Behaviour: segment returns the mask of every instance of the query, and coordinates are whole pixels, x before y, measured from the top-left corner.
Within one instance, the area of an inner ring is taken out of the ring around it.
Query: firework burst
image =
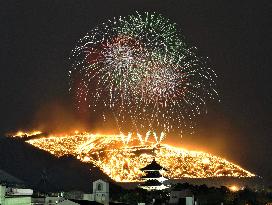
[[[177,25],[159,14],[146,12],[142,15],[138,13],[124,17],[115,18],[93,29],[81,39],[71,55],[72,63],[72,69],[69,73],[71,80],[70,90],[74,90],[79,103],[86,102],[93,111],[97,111],[98,107],[105,113],[113,113],[121,131],[131,123],[132,127],[128,128],[139,132],[138,127],[145,132],[149,130],[166,132],[179,131],[194,127],[196,117],[206,112],[206,100],[217,98],[214,79],[216,76],[213,70],[208,67],[205,60],[197,56],[193,49],[186,45],[182,36],[178,30]]]

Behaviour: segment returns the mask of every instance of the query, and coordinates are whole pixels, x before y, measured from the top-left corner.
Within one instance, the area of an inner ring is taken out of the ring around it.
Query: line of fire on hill
[[[134,193],[135,198],[128,200],[125,198],[129,196],[127,193],[118,193],[124,196],[120,196],[118,201],[113,199],[114,197],[110,198],[109,183],[100,179],[93,182],[92,186],[93,188],[92,193],[85,193],[73,191],[71,192],[49,193],[37,194],[32,189],[15,186],[11,186],[6,183],[1,182],[2,178],[0,173],[0,205],[56,205],[54,204],[63,205],[83,205],[94,204],[98,205],[123,204],[127,204],[130,200],[129,204],[147,205],[151,204],[188,205],[200,205],[203,203],[196,197],[194,197],[193,191],[188,188],[183,188],[179,190],[176,189],[168,183],[164,183],[168,181],[161,173],[167,171],[167,170],[157,163],[154,159],[151,163],[140,169],[146,174],[140,178],[143,182],[139,184],[137,193]],[[5,175],[9,178],[13,180],[12,176],[6,173],[1,175]],[[223,205],[223,201],[219,204]],[[117,193],[110,193],[114,195]],[[233,189],[232,191],[238,191]],[[142,194],[142,197],[138,196]],[[125,201],[125,203],[119,201]]]

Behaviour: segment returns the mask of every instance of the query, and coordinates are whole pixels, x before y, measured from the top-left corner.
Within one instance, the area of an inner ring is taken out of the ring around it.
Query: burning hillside
[[[26,142],[40,149],[47,151],[56,156],[60,157],[66,155],[71,155],[75,156],[81,161],[93,163],[114,180],[118,182],[131,182],[138,181],[142,173],[139,168],[146,166],[155,157],[159,163],[169,171],[162,173],[165,177],[172,179],[187,178],[203,178],[229,176],[232,177],[254,177],[254,174],[227,160],[204,152],[196,151],[191,151],[161,143],[163,135],[157,136],[155,133],[153,142],[149,133],[144,137],[139,135],[135,136],[131,135],[105,135],[86,133],[88,132],[81,133],[75,132],[74,134],[60,135],[44,135],[38,131],[38,135],[33,135],[26,133],[18,133],[13,137],[22,137],[26,138]]]

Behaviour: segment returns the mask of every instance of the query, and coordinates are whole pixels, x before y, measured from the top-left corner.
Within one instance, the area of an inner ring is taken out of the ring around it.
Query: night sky
[[[168,136],[168,142],[187,146],[188,148],[201,149],[226,158],[263,177],[267,180],[272,180],[272,117],[272,91],[271,68],[272,4],[261,3],[261,1],[222,1],[170,0],[104,1],[100,0],[76,1],[67,0],[59,1],[43,1],[31,0],[29,1],[0,1],[0,22],[1,30],[0,34],[1,96],[1,120],[0,131],[2,136],[7,132],[25,128],[30,129],[42,122],[52,129],[73,126],[83,119],[74,109],[73,100],[68,91],[68,86],[69,55],[79,39],[94,26],[112,17],[130,14],[136,11],[156,11],[176,22],[190,45],[197,47],[201,55],[209,57],[211,65],[218,75],[217,83],[221,98],[221,103],[209,103],[208,108],[208,114],[201,119],[194,135],[184,136],[182,140],[178,137]],[[102,129],[97,122],[89,120],[88,129]],[[65,121],[64,125],[59,121]]]

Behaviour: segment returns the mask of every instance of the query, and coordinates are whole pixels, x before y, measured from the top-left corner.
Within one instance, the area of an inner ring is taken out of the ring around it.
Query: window
[[[97,186],[97,190],[100,191],[104,190],[103,189],[103,184],[99,183]]]

